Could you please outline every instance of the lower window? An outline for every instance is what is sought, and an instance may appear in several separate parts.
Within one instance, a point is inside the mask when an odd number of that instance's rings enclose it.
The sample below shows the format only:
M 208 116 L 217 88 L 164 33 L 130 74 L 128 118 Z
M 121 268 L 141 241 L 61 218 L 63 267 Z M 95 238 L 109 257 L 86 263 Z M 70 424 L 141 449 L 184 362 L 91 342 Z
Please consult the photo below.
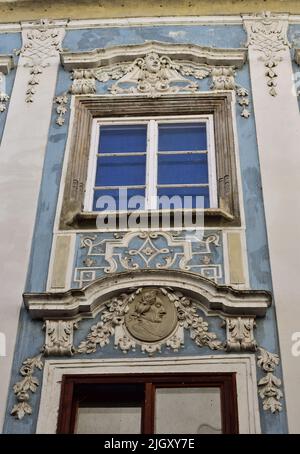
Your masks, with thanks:
M 63 380 L 57 433 L 98 434 L 213 434 L 238 434 L 238 419 L 235 373 L 216 374 L 157 374 L 85 376 L 64 376 Z

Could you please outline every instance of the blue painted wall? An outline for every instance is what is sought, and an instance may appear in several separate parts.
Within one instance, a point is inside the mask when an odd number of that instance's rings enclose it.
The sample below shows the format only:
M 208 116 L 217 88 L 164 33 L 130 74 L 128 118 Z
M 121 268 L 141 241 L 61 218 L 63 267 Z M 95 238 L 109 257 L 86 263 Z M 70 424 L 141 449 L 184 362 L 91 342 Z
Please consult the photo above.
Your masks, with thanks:
M 272 289 L 259 166 L 254 116 L 246 120 L 241 117 L 238 106 L 236 116 L 238 133 L 243 191 L 247 229 L 246 234 L 251 288 Z M 213 27 L 209 26 L 174 26 L 107 28 L 91 30 L 74 30 L 67 32 L 63 45 L 65 49 L 77 51 L 122 44 L 135 44 L 150 40 L 191 43 L 216 47 L 241 47 L 247 39 L 241 26 L 222 26 Z M 69 112 L 67 113 L 64 126 L 60 127 L 55 123 L 56 115 L 54 106 L 45 160 L 30 262 L 27 279 L 26 290 L 36 292 L 45 290 L 48 271 L 53 226 L 67 135 Z M 42 322 L 31 322 L 25 310 L 21 314 L 19 333 L 12 374 L 11 386 L 20 379 L 18 371 L 24 358 L 36 355 L 43 343 Z M 14 395 L 10 391 L 4 430 L 7 433 L 34 433 L 36 425 L 41 386 L 31 400 L 34 409 L 32 417 L 26 417 L 20 422 L 8 415 L 15 401 Z M 274 309 L 270 309 L 264 323 L 258 322 L 256 336 L 259 343 L 272 352 L 278 352 Z M 287 432 L 285 411 L 278 415 L 271 415 L 261 409 L 262 431 L 268 433 L 283 433 Z M 180 351 L 180 355 L 194 355 L 212 354 L 207 348 L 200 349 L 186 336 L 186 348 Z M 56 91 L 57 95 L 66 91 L 70 85 L 70 75 L 61 68 L 59 70 Z M 111 344 L 96 353 L 93 357 L 123 357 L 122 353 L 114 349 Z M 237 75 L 237 82 L 251 91 L 248 64 Z M 87 320 L 81 323 L 79 329 L 75 334 L 75 345 L 84 338 L 93 321 Z M 210 330 L 217 332 L 220 339 L 224 339 L 224 330 L 220 329 L 219 320 L 210 318 Z M 208 90 L 208 81 L 202 81 L 201 89 Z M 82 258 L 79 249 L 75 263 L 79 263 Z M 139 356 L 139 352 L 128 354 L 132 356 Z M 163 355 L 171 354 L 166 350 Z

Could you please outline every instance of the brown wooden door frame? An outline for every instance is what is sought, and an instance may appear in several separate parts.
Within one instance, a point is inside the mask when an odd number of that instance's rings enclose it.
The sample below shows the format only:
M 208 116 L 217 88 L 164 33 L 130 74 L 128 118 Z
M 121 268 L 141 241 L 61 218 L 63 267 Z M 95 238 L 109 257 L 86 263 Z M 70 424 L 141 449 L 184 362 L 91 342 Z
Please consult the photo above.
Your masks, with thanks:
M 57 433 L 74 433 L 79 402 L 84 402 L 89 405 L 96 405 L 97 401 L 93 389 L 97 385 L 105 384 L 109 385 L 118 384 L 144 384 L 144 397 L 134 397 L 132 393 L 133 405 L 139 405 L 142 409 L 142 419 L 141 432 L 145 434 L 154 434 L 155 397 L 155 390 L 159 387 L 216 387 L 220 389 L 221 401 L 222 433 L 227 434 L 238 434 L 238 416 L 236 382 L 236 373 L 154 373 L 152 374 L 118 374 L 96 375 L 64 375 L 62 381 L 60 404 L 57 428 Z M 85 389 L 83 395 L 81 388 Z

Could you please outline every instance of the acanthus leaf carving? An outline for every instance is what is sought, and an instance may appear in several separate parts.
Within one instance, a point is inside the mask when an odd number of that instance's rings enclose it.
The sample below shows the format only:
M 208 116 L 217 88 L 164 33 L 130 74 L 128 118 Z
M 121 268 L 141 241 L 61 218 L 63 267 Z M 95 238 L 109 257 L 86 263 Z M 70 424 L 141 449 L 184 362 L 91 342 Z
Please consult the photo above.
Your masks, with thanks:
M 238 85 L 235 80 L 235 71 L 233 67 L 214 67 L 211 71 L 212 84 L 211 88 L 214 90 L 234 90 L 238 97 L 238 103 L 242 108 L 240 115 L 244 118 L 249 118 L 250 112 L 248 108 L 249 104 L 249 93 L 245 88 Z
M 69 356 L 73 355 L 74 351 L 73 342 L 73 330 L 78 327 L 76 322 L 67 320 L 46 320 L 44 327 L 46 332 L 45 337 L 45 343 L 43 351 L 46 356 L 52 355 Z
M 93 70 L 77 69 L 73 71 L 73 72 L 71 77 L 73 81 L 72 85 L 70 89 L 70 93 L 74 95 L 90 94 L 94 94 L 96 91 L 96 84 L 95 75 Z
M 290 47 L 287 35 L 288 23 L 287 16 L 277 15 L 270 12 L 263 12 L 262 14 L 244 17 L 244 26 L 246 30 L 248 39 L 246 45 L 247 47 L 251 46 L 254 50 L 258 51 L 262 54 L 261 59 L 264 63 L 265 69 L 265 75 L 270 96 L 277 96 L 277 82 L 276 80 L 278 76 L 277 69 L 278 64 L 282 61 L 282 52 Z
M 279 357 L 277 354 L 271 353 L 259 346 L 258 351 L 257 364 L 266 374 L 258 382 L 258 389 L 259 395 L 263 402 L 263 409 L 267 411 L 271 411 L 273 413 L 278 412 L 282 410 L 282 405 L 280 399 L 284 396 L 280 388 L 282 383 L 280 379 L 273 374 L 276 368 L 279 364 Z
M 256 351 L 257 347 L 253 332 L 255 325 L 255 321 L 253 317 L 226 317 L 226 330 L 227 334 L 226 351 Z
M 263 371 L 268 372 L 273 372 L 275 369 L 279 364 L 279 357 L 277 354 L 271 353 L 264 349 L 264 348 L 261 347 L 257 350 L 259 350 L 258 360 L 257 362 L 258 366 L 262 368 Z
M 11 415 L 15 416 L 19 420 L 23 418 L 26 414 L 30 415 L 32 412 L 32 408 L 29 402 L 30 398 L 30 393 L 35 393 L 39 384 L 38 378 L 33 375 L 36 369 L 42 370 L 43 367 L 42 354 L 40 354 L 32 358 L 28 358 L 24 360 L 20 369 L 20 374 L 23 378 L 13 386 L 13 390 L 18 402 L 14 405 L 11 411 Z
M 58 115 L 56 119 L 56 123 L 58 126 L 62 126 L 65 122 L 65 118 L 64 117 L 67 112 L 68 108 L 67 110 L 68 98 L 67 93 L 63 93 L 62 95 L 56 96 L 54 100 L 57 105 L 56 110 L 56 111 Z

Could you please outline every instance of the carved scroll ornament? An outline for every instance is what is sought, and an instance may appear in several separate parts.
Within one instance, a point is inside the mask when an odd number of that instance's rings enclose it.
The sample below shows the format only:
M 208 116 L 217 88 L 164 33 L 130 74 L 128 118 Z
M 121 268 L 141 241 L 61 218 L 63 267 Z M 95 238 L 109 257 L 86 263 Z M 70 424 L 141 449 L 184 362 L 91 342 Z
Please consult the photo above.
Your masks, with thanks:
M 239 99 L 239 104 L 242 108 L 241 114 L 244 118 L 248 118 L 250 114 L 248 108 L 249 102 L 247 90 L 235 83 L 235 70 L 242 67 L 246 59 L 246 49 L 218 49 L 186 44 L 173 44 L 154 41 L 149 41 L 143 44 L 119 46 L 85 52 L 61 52 L 63 66 L 72 73 L 71 77 L 73 81 L 69 92 L 75 95 L 94 94 L 98 91 L 96 81 L 108 84 L 106 88 L 112 95 L 139 94 L 155 98 L 164 94 L 191 93 L 198 92 L 200 87 L 197 81 L 210 77 L 212 81 L 211 90 L 235 90 Z

